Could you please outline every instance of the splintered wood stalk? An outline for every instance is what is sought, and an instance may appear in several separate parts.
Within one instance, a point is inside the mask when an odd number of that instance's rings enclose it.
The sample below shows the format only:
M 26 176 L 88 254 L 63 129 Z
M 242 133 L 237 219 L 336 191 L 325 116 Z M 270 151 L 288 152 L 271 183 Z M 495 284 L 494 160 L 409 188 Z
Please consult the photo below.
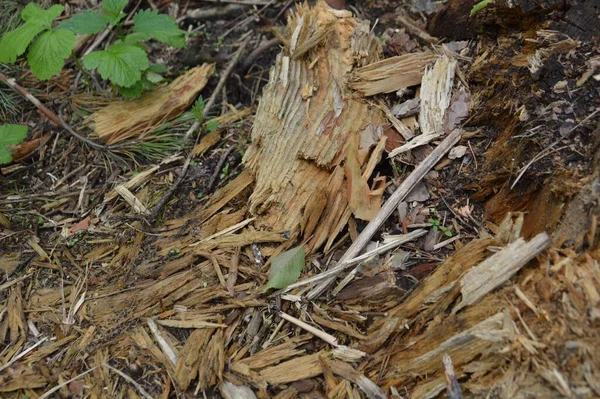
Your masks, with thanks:
M 277 231 L 299 232 L 302 237 L 312 237 L 307 244 L 308 251 L 317 248 L 327 241 L 331 235 L 345 225 L 350 215 L 349 208 L 349 159 L 352 165 L 353 186 L 369 190 L 367 183 L 370 176 L 362 176 L 362 170 L 368 164 L 370 147 L 360 148 L 360 135 L 380 134 L 386 119 L 384 112 L 362 100 L 360 95 L 345 85 L 353 70 L 379 60 L 381 49 L 379 41 L 370 31 L 369 24 L 353 18 L 350 12 L 333 10 L 324 3 L 320 2 L 311 9 L 305 3 L 292 12 L 282 41 L 285 47 L 277 57 L 257 111 L 252 133 L 252 142 L 245 154 L 244 163 L 255 178 L 256 184 L 250 199 L 250 213 L 260 215 L 259 222 Z M 365 195 L 361 192 L 360 199 L 369 198 L 371 203 L 361 205 L 378 207 L 381 197 Z

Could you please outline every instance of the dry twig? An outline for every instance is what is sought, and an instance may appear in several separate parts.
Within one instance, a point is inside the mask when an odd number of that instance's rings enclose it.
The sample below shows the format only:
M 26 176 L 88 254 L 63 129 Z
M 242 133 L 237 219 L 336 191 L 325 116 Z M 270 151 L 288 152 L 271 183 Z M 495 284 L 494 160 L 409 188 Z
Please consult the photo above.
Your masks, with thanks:
M 455 130 L 444 139 L 432 153 L 428 155 L 402 183 L 383 206 L 378 213 L 366 227 L 346 252 L 340 260 L 340 263 L 344 262 L 351 258 L 355 257 L 367 244 L 380 227 L 396 209 L 399 202 L 403 200 L 432 167 L 459 141 L 462 135 L 462 130 Z M 335 276 L 322 282 L 307 294 L 308 299 L 314 299 L 323 293 L 328 286 L 334 281 Z M 337 286 L 333 293 L 334 296 L 351 281 L 356 272 L 356 268 Z

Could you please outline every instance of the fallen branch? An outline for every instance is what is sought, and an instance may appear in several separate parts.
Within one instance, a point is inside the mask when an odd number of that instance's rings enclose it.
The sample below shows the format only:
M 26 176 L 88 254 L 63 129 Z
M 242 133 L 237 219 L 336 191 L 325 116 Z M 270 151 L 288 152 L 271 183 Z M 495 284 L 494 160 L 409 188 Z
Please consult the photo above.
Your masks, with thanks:
M 462 131 L 457 129 L 447 136 L 432 153 L 427 156 L 402 183 L 383 206 L 378 213 L 366 227 L 357 238 L 342 257 L 339 263 L 343 263 L 347 260 L 357 256 L 358 254 L 367 244 L 380 227 L 396 209 L 398 205 L 412 190 L 422 179 L 460 139 L 462 135 Z M 307 299 L 312 300 L 321 295 L 334 280 L 335 276 L 324 281 L 314 288 L 307 295 Z M 357 270 L 355 268 L 336 288 L 333 293 L 334 296 L 351 281 Z
M 74 137 L 96 149 L 108 151 L 112 148 L 92 141 L 80 135 L 69 125 L 63 120 L 61 116 L 58 116 L 43 104 L 35 97 L 24 88 L 18 84 L 14 78 L 10 78 L 0 71 L 0 79 L 2 80 L 10 87 L 30 102 L 44 115 L 57 125 L 62 127 Z M 59 115 L 64 105 L 64 103 L 59 110 Z

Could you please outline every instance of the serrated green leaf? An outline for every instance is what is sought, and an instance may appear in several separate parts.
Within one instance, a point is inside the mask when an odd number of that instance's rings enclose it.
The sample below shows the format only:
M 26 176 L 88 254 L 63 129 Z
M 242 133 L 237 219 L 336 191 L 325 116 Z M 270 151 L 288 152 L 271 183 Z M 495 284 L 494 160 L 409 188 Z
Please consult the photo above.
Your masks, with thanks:
M 59 28 L 67 30 L 77 34 L 97 34 L 107 27 L 109 22 L 109 18 L 101 12 L 95 11 L 85 11 L 80 14 L 75 14 L 70 18 L 61 22 L 58 26 Z
M 5 63 L 11 63 L 15 61 L 17 57 L 23 54 L 35 36 L 46 29 L 45 27 L 29 23 L 26 23 L 14 30 L 3 35 L 2 39 L 0 42 L 0 62 Z
M 123 97 L 130 98 L 134 98 L 138 97 L 142 94 L 144 90 L 144 86 L 142 81 L 140 80 L 130 87 L 126 87 L 118 86 L 119 91 Z
M 144 10 L 136 13 L 133 20 L 134 22 L 133 31 L 145 34 L 152 38 L 175 47 L 181 48 L 185 46 L 185 31 L 178 28 L 177 22 L 165 14 L 159 14 L 158 11 Z
M 22 142 L 26 138 L 27 134 L 27 126 L 23 125 L 7 124 L 3 125 L 0 125 L 0 164 L 4 164 L 12 162 L 12 153 L 6 146 L 18 144 Z
M 285 252 L 273 258 L 269 274 L 269 280 L 263 291 L 264 292 L 271 288 L 282 289 L 295 282 L 300 276 L 305 263 L 305 252 L 303 246 L 299 246 Z
M 206 129 L 210 132 L 212 132 L 216 130 L 218 126 L 218 121 L 212 120 L 213 121 L 209 121 L 206 125 Z
M 28 3 L 21 13 L 21 17 L 25 22 L 22 26 L 12 31 L 5 34 L 0 42 L 0 62 L 5 63 L 13 63 L 19 55 L 23 54 L 31 42 L 37 35 L 45 30 L 51 29 L 52 25 L 52 21 L 62 13 L 65 8 L 61 5 L 55 5 L 45 10 L 35 3 Z
M 159 74 L 151 71 L 147 71 L 145 75 L 146 79 L 151 82 L 154 83 L 158 83 L 165 79 Z
M 40 6 L 35 3 L 29 3 L 23 10 L 21 13 L 21 18 L 25 21 L 31 24 L 42 26 L 48 29 L 52 28 L 52 21 L 61 14 L 64 10 L 64 6 L 60 5 L 54 5 L 46 10 L 42 9 Z
M 138 32 L 135 32 L 128 34 L 123 40 L 124 43 L 133 44 L 137 44 L 150 38 L 147 34 Z
M 60 73 L 64 65 L 64 60 L 70 56 L 75 44 L 76 37 L 74 33 L 63 29 L 58 29 L 45 32 L 32 44 L 28 53 L 27 58 L 32 73 L 40 80 L 44 80 Z
M 83 61 L 86 68 L 91 69 L 97 68 L 102 77 L 109 80 L 116 85 L 128 88 L 136 84 L 141 78 L 142 72 L 148 68 L 149 64 L 146 52 L 142 49 L 134 45 L 124 43 L 112 44 L 106 51 L 95 51 L 83 57 Z
M 204 118 L 203 113 L 205 105 L 205 103 L 201 95 L 199 97 L 195 102 L 191 109 L 192 114 L 195 116 L 198 121 L 202 121 Z
M 126 15 L 122 12 L 124 8 L 128 3 L 128 0 L 104 0 L 102 4 L 102 8 L 105 12 L 109 18 L 111 25 L 115 25 Z

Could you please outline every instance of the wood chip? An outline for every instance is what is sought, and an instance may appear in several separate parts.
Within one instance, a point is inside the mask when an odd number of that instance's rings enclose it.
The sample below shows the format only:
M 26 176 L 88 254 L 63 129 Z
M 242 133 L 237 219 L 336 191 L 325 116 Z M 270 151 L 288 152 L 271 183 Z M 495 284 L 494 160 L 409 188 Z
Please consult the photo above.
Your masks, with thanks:
M 394 92 L 421 83 L 425 66 L 435 60 L 435 55 L 430 52 L 417 52 L 389 58 L 379 61 L 358 69 L 354 73 L 349 87 L 361 92 L 364 96 L 372 96 L 377 94 Z
M 460 282 L 462 298 L 461 302 L 455 307 L 454 311 L 456 312 L 466 306 L 472 305 L 477 302 L 488 293 L 508 280 L 526 264 L 550 245 L 551 239 L 547 233 L 540 233 L 528 242 L 521 238 L 510 244 L 506 247 L 493 255 L 476 267 L 471 270 L 462 278 Z

